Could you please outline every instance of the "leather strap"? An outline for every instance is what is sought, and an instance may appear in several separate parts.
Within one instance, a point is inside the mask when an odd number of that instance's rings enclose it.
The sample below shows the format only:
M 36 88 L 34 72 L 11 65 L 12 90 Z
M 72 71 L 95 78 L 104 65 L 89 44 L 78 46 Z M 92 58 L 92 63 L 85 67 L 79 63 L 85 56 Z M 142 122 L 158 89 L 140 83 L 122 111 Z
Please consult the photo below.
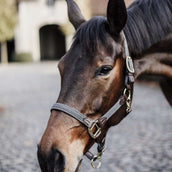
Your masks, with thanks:
M 95 121 L 88 117 L 87 117 L 75 109 L 67 105 L 60 103 L 56 103 L 51 107 L 51 111 L 54 110 L 58 110 L 63 112 L 74 118 L 79 121 L 83 124 L 89 128 L 92 126 Z M 101 120 L 105 119 L 105 123 L 110 117 L 112 117 L 117 110 L 121 107 L 120 103 L 120 99 L 116 104 L 109 109 L 103 116 L 98 119 L 100 123 L 100 126 L 101 124 Z M 101 126 L 99 127 L 103 128 Z
M 82 123 L 83 124 L 89 128 L 91 127 L 94 122 L 94 120 L 91 120 L 93 119 L 87 117 L 75 109 L 71 107 L 70 107 L 67 105 L 60 103 L 56 103 L 51 107 L 51 111 L 54 110 L 58 110 L 64 112 L 70 116 L 71 116 Z
M 120 104 L 120 100 L 118 100 L 118 102 L 113 105 L 100 119 L 102 118 L 106 118 L 107 122 L 115 113 L 122 105 Z
M 129 52 L 129 50 L 126 38 L 124 32 L 121 33 L 123 33 L 124 43 L 125 51 L 125 55 L 126 57 L 130 55 Z

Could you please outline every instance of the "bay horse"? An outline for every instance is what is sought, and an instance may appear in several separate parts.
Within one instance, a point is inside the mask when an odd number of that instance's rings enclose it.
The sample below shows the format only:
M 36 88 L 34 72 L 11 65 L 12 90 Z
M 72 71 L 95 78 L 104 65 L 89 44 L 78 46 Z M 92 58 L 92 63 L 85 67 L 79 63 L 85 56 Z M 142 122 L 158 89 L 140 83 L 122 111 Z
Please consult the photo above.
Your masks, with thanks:
M 96 168 L 94 161 L 99 161 L 98 166 L 100 166 L 105 143 L 105 137 L 109 128 L 119 123 L 122 119 L 128 115 L 131 110 L 131 105 L 134 79 L 144 74 L 149 74 L 161 76 L 159 81 L 163 91 L 169 103 L 172 105 L 172 33 L 172 0 L 137 0 L 126 9 L 124 0 L 109 0 L 107 10 L 107 18 L 102 16 L 96 16 L 91 19 L 86 21 L 76 3 L 72 0 L 67 0 L 69 21 L 73 24 L 76 31 L 72 45 L 68 52 L 61 58 L 58 65 L 61 76 L 61 90 L 57 102 L 51 109 L 51 114 L 45 131 L 38 146 L 38 159 L 42 172 L 79 172 L 83 155 L 86 155 L 91 161 L 93 167 Z M 94 155 L 88 151 L 95 142 L 98 144 L 97 155 Z M 132 58 L 135 62 L 133 68 Z

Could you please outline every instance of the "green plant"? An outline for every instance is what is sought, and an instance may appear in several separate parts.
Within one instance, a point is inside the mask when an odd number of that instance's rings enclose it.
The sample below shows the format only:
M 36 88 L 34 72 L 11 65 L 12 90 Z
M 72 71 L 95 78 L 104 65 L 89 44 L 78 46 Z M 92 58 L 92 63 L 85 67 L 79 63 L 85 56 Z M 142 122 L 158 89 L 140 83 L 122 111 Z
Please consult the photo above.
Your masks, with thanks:
M 31 53 L 17 53 L 19 54 L 15 54 L 14 57 L 14 61 L 17 62 L 32 62 L 33 61 Z

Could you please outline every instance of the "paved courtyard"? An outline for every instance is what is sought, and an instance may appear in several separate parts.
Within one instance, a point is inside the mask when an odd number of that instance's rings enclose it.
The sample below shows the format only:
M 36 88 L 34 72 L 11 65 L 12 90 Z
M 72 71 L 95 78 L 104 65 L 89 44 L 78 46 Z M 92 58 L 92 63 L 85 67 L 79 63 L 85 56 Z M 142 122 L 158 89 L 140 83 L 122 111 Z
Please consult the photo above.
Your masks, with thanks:
M 42 135 L 47 123 L 50 113 L 49 111 L 52 104 L 56 101 L 60 87 L 59 84 L 60 79 L 57 67 L 57 62 L 45 62 L 47 63 L 29 64 L 11 64 L 7 66 L 0 65 L 0 172 L 40 172 L 36 155 L 37 145 Z M 160 89 L 156 84 L 136 83 L 135 87 L 133 107 L 133 112 L 121 122 L 118 126 L 114 127 L 109 131 L 107 139 L 107 149 L 103 157 L 102 167 L 97 170 L 93 170 L 90 165 L 88 160 L 84 158 L 83 164 L 81 172 L 150 172 L 172 172 L 172 109 L 168 104 L 160 90 Z

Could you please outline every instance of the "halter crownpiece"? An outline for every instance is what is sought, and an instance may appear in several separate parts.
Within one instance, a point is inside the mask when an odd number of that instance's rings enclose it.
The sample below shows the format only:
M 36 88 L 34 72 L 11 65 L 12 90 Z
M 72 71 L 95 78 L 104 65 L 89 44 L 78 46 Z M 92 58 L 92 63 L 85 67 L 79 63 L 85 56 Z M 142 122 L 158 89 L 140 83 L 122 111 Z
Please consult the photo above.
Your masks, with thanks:
M 74 118 L 84 125 L 88 128 L 88 132 L 91 138 L 93 138 L 98 145 L 97 150 L 98 153 L 95 155 L 88 151 L 84 154 L 88 157 L 87 158 L 91 160 L 91 164 L 94 169 L 99 168 L 101 165 L 101 158 L 105 150 L 105 136 L 101 137 L 102 131 L 102 130 L 109 119 L 114 115 L 116 115 L 116 112 L 126 104 L 126 109 L 125 113 L 128 114 L 131 112 L 132 95 L 132 91 L 134 82 L 134 72 L 135 72 L 133 63 L 132 59 L 129 55 L 129 51 L 127 42 L 124 33 L 123 34 L 125 51 L 126 61 L 126 67 L 125 84 L 125 88 L 122 97 L 122 99 L 119 99 L 105 114 L 95 121 L 88 117 L 87 117 L 75 109 L 71 107 L 61 103 L 56 103 L 52 106 L 51 111 L 54 110 L 58 110 L 63 112 Z M 94 165 L 94 161 L 98 161 L 98 166 Z

